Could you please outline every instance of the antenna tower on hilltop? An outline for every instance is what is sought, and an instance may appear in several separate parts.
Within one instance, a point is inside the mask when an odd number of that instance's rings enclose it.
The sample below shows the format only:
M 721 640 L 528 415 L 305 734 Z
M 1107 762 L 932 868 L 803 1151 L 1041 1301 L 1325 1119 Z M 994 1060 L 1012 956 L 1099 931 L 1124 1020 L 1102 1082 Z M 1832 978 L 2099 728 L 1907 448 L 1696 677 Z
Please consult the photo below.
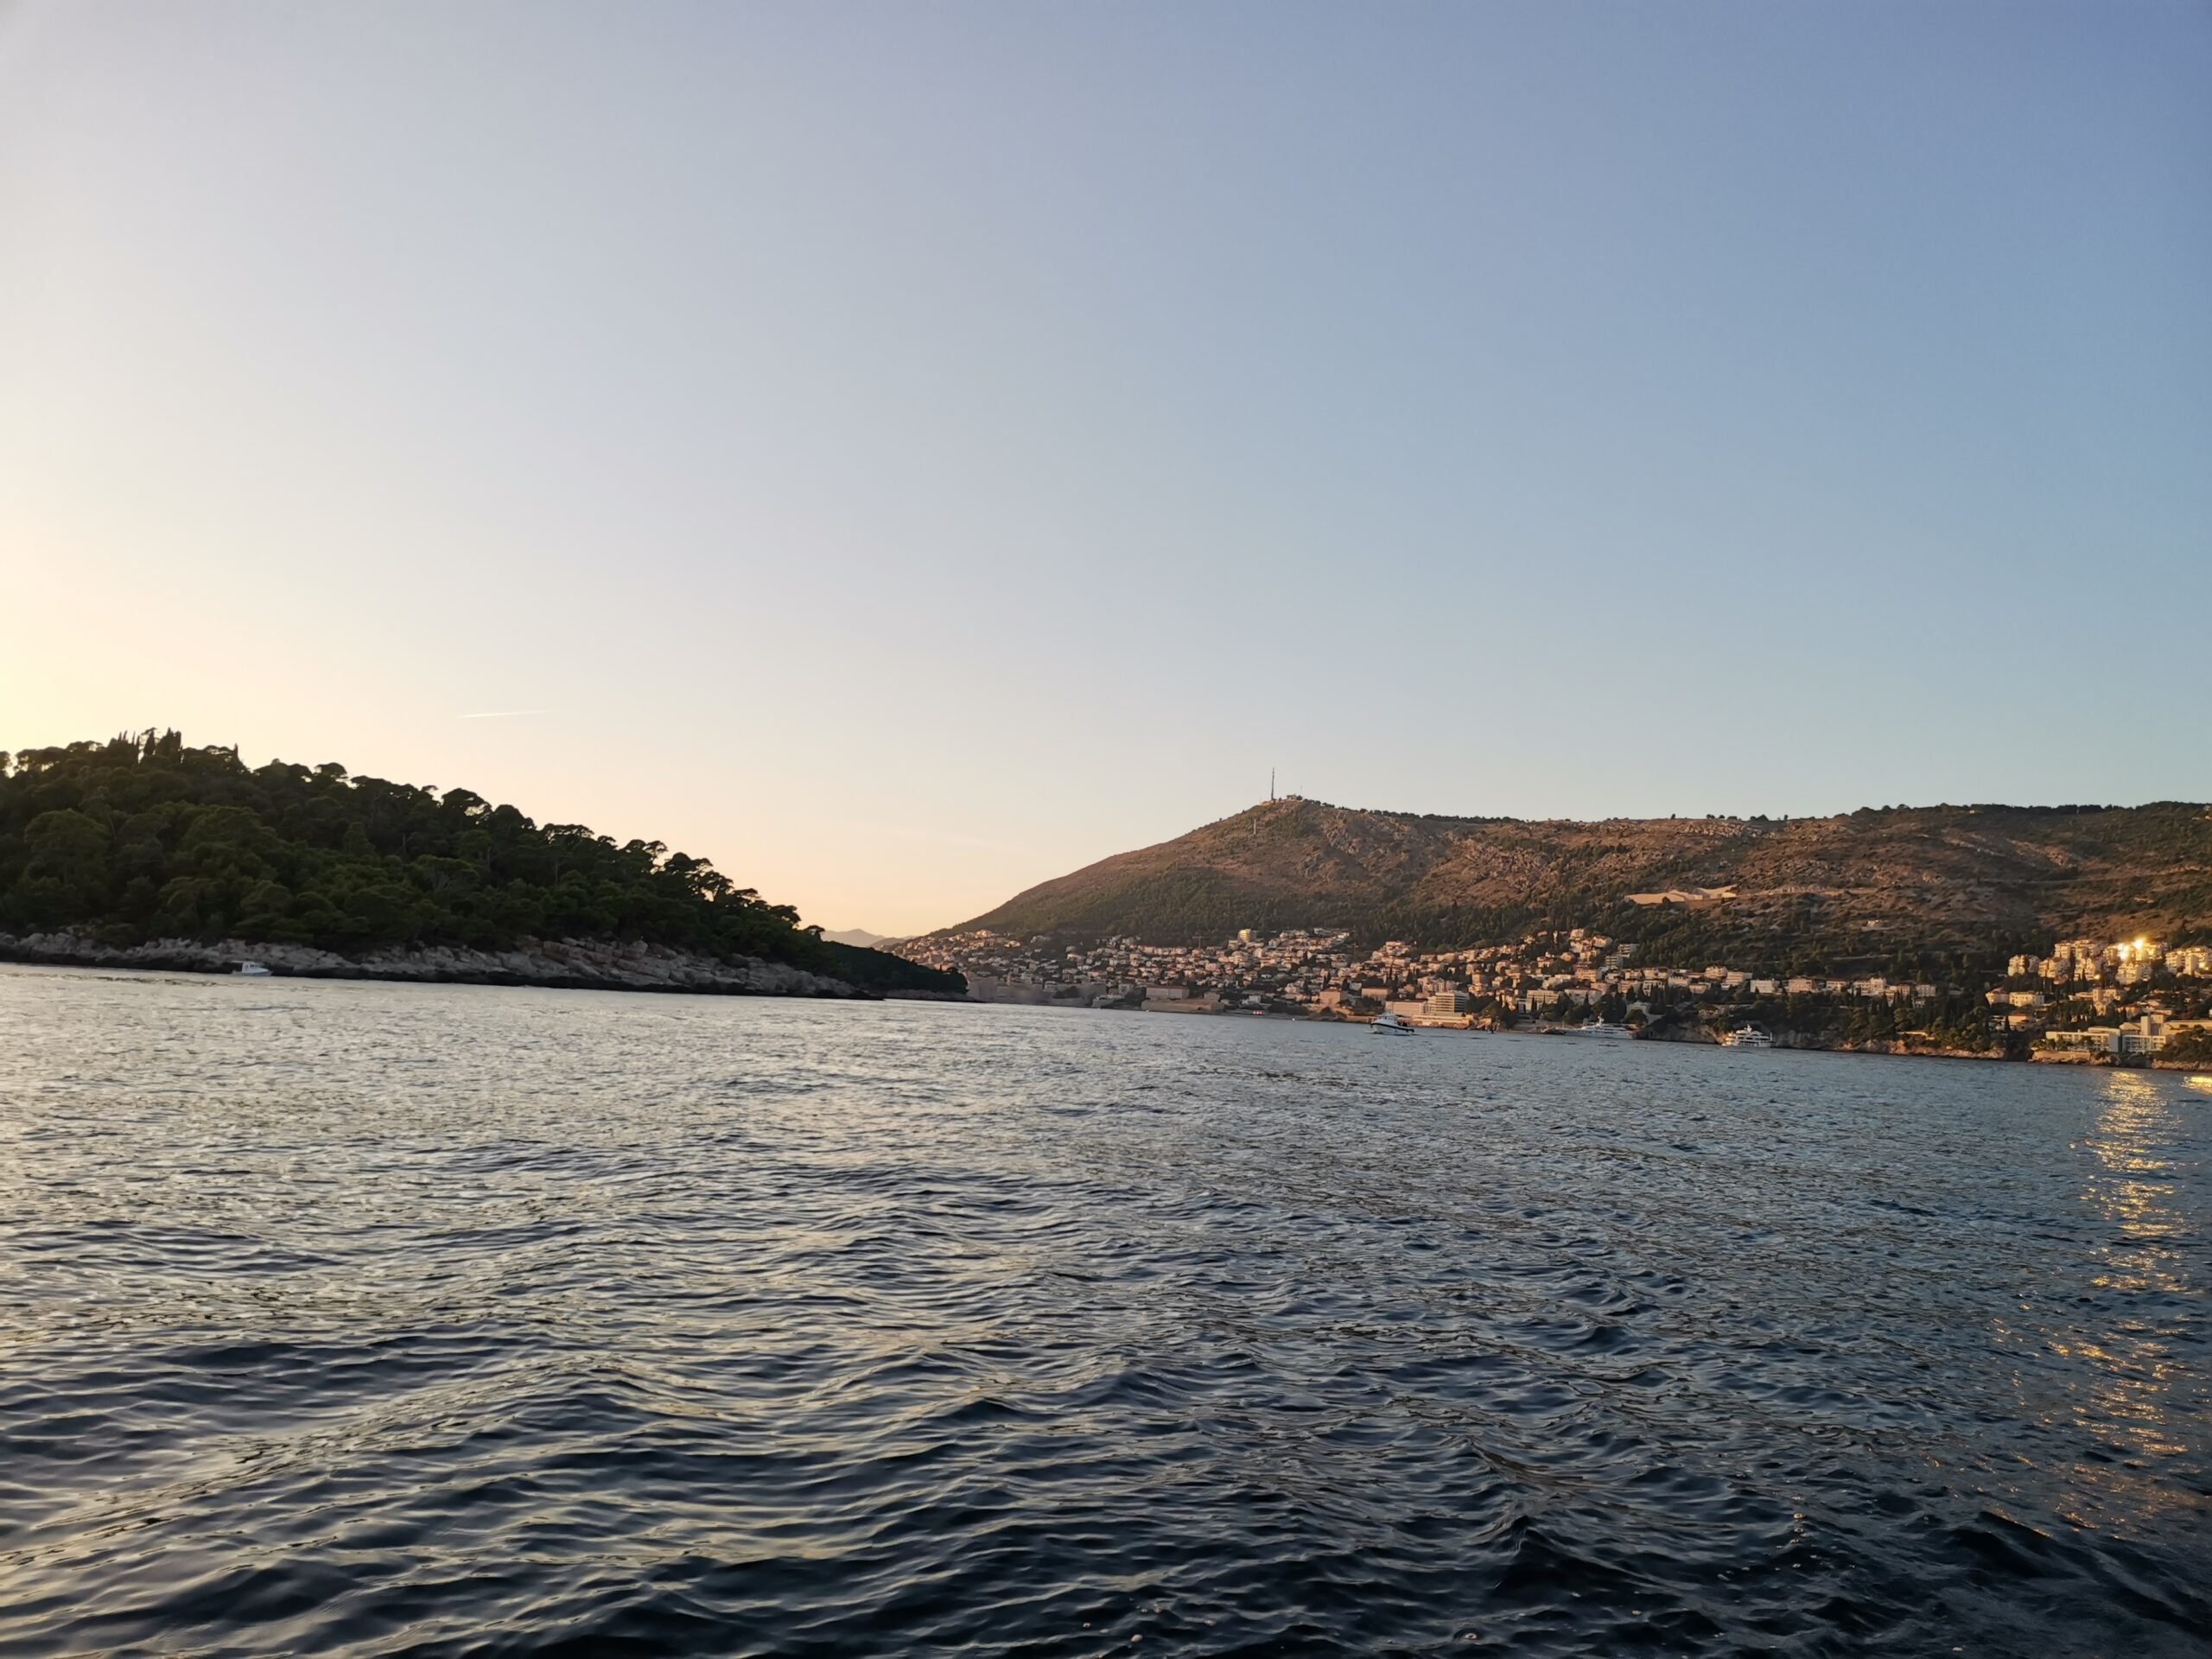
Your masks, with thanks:
M 1271 767 L 1270 772 L 1269 799 L 1271 804 L 1276 801 L 1278 798 L 1276 792 L 1276 776 L 1274 768 Z

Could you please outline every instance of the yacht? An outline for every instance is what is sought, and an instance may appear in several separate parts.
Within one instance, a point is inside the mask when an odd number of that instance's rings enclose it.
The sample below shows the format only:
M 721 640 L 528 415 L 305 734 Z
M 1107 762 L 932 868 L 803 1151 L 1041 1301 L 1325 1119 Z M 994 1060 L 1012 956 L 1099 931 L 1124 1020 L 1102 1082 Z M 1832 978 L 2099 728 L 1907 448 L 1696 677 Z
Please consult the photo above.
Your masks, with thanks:
M 1370 1023 L 1370 1030 L 1379 1033 L 1411 1033 L 1417 1028 L 1394 1012 L 1386 1011 L 1375 1018 Z
M 1771 1034 L 1761 1027 L 1752 1025 L 1746 1025 L 1723 1034 L 1719 1039 L 1723 1046 L 1751 1048 L 1770 1048 L 1774 1046 L 1774 1039 Z
M 254 977 L 272 976 L 271 970 L 264 964 L 256 960 L 247 960 L 241 963 L 236 970 L 236 976 Z
M 1635 1033 L 1624 1026 L 1614 1024 L 1602 1019 L 1579 1027 L 1579 1034 L 1587 1037 L 1624 1039 L 1634 1037 Z

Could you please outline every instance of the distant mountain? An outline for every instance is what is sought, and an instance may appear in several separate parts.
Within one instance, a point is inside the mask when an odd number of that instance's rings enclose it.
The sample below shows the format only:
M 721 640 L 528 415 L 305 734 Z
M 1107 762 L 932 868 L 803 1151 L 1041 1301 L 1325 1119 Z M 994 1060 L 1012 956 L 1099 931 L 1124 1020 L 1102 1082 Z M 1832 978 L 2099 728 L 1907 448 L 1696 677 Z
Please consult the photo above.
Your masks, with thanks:
M 1764 957 L 1879 957 L 1917 951 L 2028 949 L 2060 937 L 2151 935 L 2170 941 L 2212 937 L 2212 812 L 2201 804 L 2164 803 L 2133 808 L 1983 806 L 1873 809 L 1821 819 L 1726 818 L 1532 822 L 1353 810 L 1296 798 L 1265 804 L 1159 845 L 1117 855 L 1031 888 L 952 932 L 983 926 L 1009 936 L 1131 937 L 1158 944 L 1209 943 L 1243 928 L 1350 927 L 1361 936 L 1442 945 L 1498 942 L 1535 927 L 1597 925 L 1621 938 L 1662 941 L 1688 957 L 1705 941 Z M 1694 902 L 1633 903 L 1629 895 L 1672 891 Z M 1692 888 L 1733 892 L 1714 900 L 1687 892 Z
M 872 949 L 890 940 L 892 936 L 877 935 L 862 929 L 852 929 L 835 931 L 826 931 L 821 936 L 827 941 L 861 949 Z

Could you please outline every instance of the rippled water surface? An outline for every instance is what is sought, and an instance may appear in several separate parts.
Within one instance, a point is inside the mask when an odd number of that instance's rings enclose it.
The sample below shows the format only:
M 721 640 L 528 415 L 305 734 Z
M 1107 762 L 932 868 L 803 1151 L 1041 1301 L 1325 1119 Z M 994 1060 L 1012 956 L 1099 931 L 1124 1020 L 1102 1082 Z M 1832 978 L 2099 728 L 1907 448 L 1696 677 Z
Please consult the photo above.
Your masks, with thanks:
M 10 1654 L 1151 1654 L 1730 1651 L 2201 1655 L 2212 1626 L 2212 1433 L 2206 1367 L 2209 1081 L 2186 1077 L 1435 1033 L 1405 1041 L 1320 1025 L 929 1005 L 866 1006 L 0 970 L 0 1650 Z

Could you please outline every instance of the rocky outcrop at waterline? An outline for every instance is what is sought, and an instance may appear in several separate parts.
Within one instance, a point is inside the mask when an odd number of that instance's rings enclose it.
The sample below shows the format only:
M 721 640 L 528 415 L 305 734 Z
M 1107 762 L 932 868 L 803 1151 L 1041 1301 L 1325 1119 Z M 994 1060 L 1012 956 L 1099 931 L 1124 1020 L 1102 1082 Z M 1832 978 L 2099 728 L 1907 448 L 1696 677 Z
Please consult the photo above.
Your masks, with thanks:
M 379 948 L 351 957 L 305 945 L 236 940 L 157 939 L 129 945 L 108 945 L 82 933 L 0 934 L 0 960 L 67 965 L 209 973 L 232 973 L 243 961 L 258 961 L 278 976 L 722 995 L 874 999 L 879 993 L 789 965 L 751 957 L 713 958 L 653 944 L 582 940 L 520 941 L 513 950 L 494 950 L 443 945 Z

